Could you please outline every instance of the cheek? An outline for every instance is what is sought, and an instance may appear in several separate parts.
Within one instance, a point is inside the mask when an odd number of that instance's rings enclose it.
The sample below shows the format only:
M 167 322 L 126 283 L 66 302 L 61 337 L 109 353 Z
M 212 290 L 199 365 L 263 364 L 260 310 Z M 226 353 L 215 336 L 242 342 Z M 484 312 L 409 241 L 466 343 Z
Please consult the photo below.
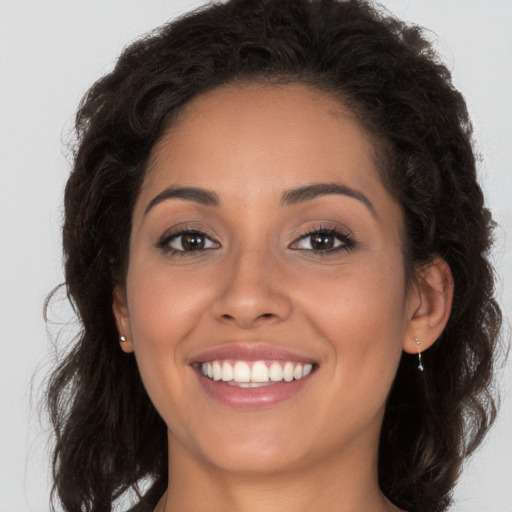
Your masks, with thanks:
M 193 274 L 184 279 L 176 277 L 176 273 L 162 266 L 137 265 L 135 260 L 127 277 L 127 292 L 129 305 L 131 332 L 138 367 L 145 387 L 153 403 L 162 416 L 167 417 L 165 409 L 183 409 L 186 395 L 186 379 L 191 377 L 185 373 L 190 369 L 183 362 L 187 337 L 199 321 L 199 313 L 206 305 L 207 299 L 204 295 L 207 287 L 201 286 L 201 282 Z
M 348 265 L 335 270 L 319 279 L 317 274 L 302 274 L 300 287 L 296 287 L 296 297 L 306 315 L 309 311 L 313 320 L 318 319 L 317 329 L 329 330 L 331 340 L 339 336 L 360 339 L 368 332 L 368 342 L 378 341 L 380 335 L 394 337 L 402 334 L 405 320 L 405 279 L 401 264 L 401 258 L 390 258 L 388 264 L 381 260 L 374 264 L 370 258 L 360 260 L 357 265 Z
M 193 272 L 186 272 L 167 269 L 165 265 L 146 266 L 133 264 L 134 271 L 128 274 L 127 287 L 129 302 L 132 333 L 135 345 L 151 344 L 156 346 L 160 344 L 166 347 L 175 344 L 176 340 L 184 336 L 197 320 L 197 313 L 206 302 L 208 287 L 204 286 L 204 280 L 199 279 L 198 274 Z
M 322 280 L 308 279 L 304 281 L 304 289 L 297 289 L 297 296 L 301 297 L 302 310 L 325 343 L 327 357 L 335 363 L 326 366 L 331 372 L 333 394 L 340 389 L 349 391 L 341 397 L 333 395 L 331 403 L 344 407 L 360 409 L 364 400 L 369 414 L 380 408 L 385 401 L 395 375 L 402 352 L 402 343 L 407 329 L 404 277 L 401 264 L 395 264 L 396 259 L 385 266 L 381 260 L 375 267 L 369 264 L 339 272 L 335 278 Z

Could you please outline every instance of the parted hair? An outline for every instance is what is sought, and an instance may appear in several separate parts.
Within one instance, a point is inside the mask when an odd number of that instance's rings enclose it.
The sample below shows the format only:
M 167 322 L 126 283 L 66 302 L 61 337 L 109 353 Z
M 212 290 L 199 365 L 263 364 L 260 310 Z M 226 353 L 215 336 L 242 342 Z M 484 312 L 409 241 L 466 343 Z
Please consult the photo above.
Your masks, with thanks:
M 404 219 L 403 254 L 409 278 L 414 280 L 414 270 L 440 256 L 449 264 L 454 280 L 454 299 L 449 321 L 441 336 L 423 356 L 424 372 L 417 372 L 415 357 L 404 353 L 387 404 L 379 448 L 379 480 L 382 491 L 396 505 L 411 512 L 439 512 L 447 510 L 463 461 L 481 442 L 496 414 L 492 380 L 502 316 L 494 298 L 494 276 L 489 261 L 493 223 L 477 181 L 471 126 L 463 96 L 453 87 L 450 75 L 419 27 L 406 25 L 376 5 L 362 0 L 233 0 L 206 6 L 159 28 L 125 48 L 112 71 L 95 83 L 82 100 L 76 118 L 76 143 L 72 170 L 65 191 L 63 239 L 66 291 L 80 322 L 80 334 L 51 375 L 46 397 L 55 436 L 53 459 L 53 501 L 59 501 L 66 512 L 111 512 L 115 500 L 144 481 L 151 483 L 145 495 L 139 494 L 134 510 L 151 511 L 166 487 L 168 470 L 166 427 L 153 406 L 141 382 L 134 357 L 122 353 L 112 310 L 113 285 L 123 282 L 127 270 L 132 211 L 144 178 L 150 152 L 180 111 L 191 99 L 222 85 L 239 82 L 302 83 L 333 95 L 356 116 L 374 142 L 379 170 L 384 184 L 401 205 Z

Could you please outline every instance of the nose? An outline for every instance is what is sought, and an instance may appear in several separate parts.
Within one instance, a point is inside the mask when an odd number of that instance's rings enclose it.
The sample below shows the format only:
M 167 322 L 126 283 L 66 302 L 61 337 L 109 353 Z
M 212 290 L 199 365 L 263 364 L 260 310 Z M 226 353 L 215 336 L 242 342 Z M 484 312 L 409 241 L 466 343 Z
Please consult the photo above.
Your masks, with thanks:
M 242 329 L 251 329 L 263 325 L 281 322 L 288 318 L 292 310 L 292 304 L 285 291 L 283 272 L 279 270 L 278 266 L 270 257 L 266 257 L 256 250 L 238 255 L 228 267 L 223 269 L 222 283 L 220 291 L 213 302 L 212 309 L 214 317 L 218 320 L 238 327 Z

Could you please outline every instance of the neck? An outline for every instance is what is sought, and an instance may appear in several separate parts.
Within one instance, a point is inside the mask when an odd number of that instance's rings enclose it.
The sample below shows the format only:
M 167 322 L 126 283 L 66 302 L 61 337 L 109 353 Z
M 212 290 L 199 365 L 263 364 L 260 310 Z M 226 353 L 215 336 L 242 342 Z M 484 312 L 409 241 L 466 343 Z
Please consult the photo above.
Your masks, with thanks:
M 224 471 L 191 457 L 179 444 L 170 442 L 169 487 L 154 512 L 196 512 L 204 510 L 229 510 L 233 512 L 258 512 L 264 510 L 283 512 L 321 511 L 326 512 L 386 512 L 399 511 L 380 492 L 377 479 L 377 450 L 368 457 L 362 457 L 359 450 L 345 450 L 343 458 L 336 454 L 328 458 L 324 458 L 317 464 L 310 463 L 298 466 L 292 470 L 262 474 L 243 474 Z

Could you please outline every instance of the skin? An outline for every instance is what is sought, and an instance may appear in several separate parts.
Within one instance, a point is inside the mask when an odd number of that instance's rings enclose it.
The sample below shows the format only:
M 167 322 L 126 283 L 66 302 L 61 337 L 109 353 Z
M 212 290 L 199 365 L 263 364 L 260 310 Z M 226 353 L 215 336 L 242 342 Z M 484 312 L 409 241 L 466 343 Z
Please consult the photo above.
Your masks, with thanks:
M 244 512 L 267 511 L 381 511 L 398 510 L 380 492 L 377 480 L 378 442 L 386 400 L 403 350 L 417 352 L 416 336 L 425 350 L 439 335 L 448 319 L 452 290 L 449 267 L 437 258 L 406 287 L 401 240 L 404 225 L 400 207 L 381 182 L 372 154 L 372 141 L 352 115 L 336 99 L 300 84 L 281 85 L 241 84 L 217 89 L 190 102 L 155 148 L 133 216 L 129 264 L 125 286 L 115 289 L 114 309 L 119 331 L 130 340 L 122 344 L 124 351 L 134 351 L 147 392 L 168 427 L 170 487 L 156 510 L 193 512 L 206 509 Z M 203 392 L 189 359 L 205 350 L 229 343 L 265 343 L 300 353 L 318 362 L 318 369 L 299 393 L 275 406 L 248 411 L 222 405 Z M 308 200 L 282 205 L 282 197 L 288 190 L 314 183 L 336 183 L 364 195 L 364 199 L 336 193 L 322 194 Z M 205 205 L 185 198 L 168 198 L 155 203 L 153 199 L 170 186 L 200 187 L 216 193 L 220 205 Z M 195 252 L 181 250 L 179 233 L 162 248 L 161 238 L 184 227 L 205 233 L 206 248 Z M 311 230 L 339 229 L 343 236 L 329 239 L 343 249 L 323 253 L 311 245 Z

